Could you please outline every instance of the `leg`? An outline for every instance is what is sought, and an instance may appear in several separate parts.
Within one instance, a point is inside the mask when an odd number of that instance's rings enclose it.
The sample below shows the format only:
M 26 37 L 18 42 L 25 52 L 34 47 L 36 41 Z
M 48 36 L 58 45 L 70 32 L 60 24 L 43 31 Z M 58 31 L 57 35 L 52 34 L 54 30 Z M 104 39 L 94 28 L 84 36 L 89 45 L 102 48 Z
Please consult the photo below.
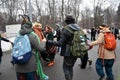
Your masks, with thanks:
M 81 59 L 81 69 L 85 69 L 87 65 L 88 58 L 88 54 L 89 53 L 85 54 L 85 56 L 79 59 Z
M 96 70 L 97 74 L 101 77 L 104 77 L 105 76 L 103 68 L 103 62 L 102 64 L 103 60 L 101 59 L 97 59 L 96 64 Z
M 15 74 L 17 75 L 17 80 L 27 80 L 26 77 L 25 73 L 19 73 Z
M 27 79 L 28 80 L 37 80 L 37 75 L 35 71 L 33 72 L 26 73 Z
M 73 67 L 77 59 L 76 57 L 70 56 L 65 56 L 64 58 L 63 65 L 63 69 L 65 76 L 66 80 L 72 80 L 73 76 Z
M 114 63 L 114 59 L 110 59 L 112 60 L 107 60 L 107 62 L 105 66 L 106 76 L 107 74 L 107 80 L 114 80 L 113 73 L 112 72 L 112 68 Z

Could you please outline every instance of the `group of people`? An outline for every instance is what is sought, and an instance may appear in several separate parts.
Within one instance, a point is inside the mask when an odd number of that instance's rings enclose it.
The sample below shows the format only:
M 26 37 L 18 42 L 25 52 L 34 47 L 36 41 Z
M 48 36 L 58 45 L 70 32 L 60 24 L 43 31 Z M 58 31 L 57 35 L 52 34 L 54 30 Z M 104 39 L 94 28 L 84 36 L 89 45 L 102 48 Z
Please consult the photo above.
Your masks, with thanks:
M 101 33 L 100 32 L 100 29 L 98 27 L 97 29 L 94 27 L 92 27 L 91 30 L 91 41 L 95 41 L 96 39 L 97 34 Z M 110 28 L 111 32 L 115 35 L 115 39 L 117 39 L 119 35 L 119 31 L 118 28 L 114 26 L 115 27 L 112 27 Z
M 38 80 L 37 78 L 36 69 L 37 71 L 37 66 L 35 57 L 34 53 L 35 54 L 34 50 L 38 50 L 40 53 L 42 58 L 50 63 L 48 63 L 48 66 L 50 66 L 54 65 L 55 62 L 54 61 L 56 50 L 57 52 L 56 46 L 61 48 L 61 52 L 60 55 L 63 56 L 63 69 L 64 75 L 66 80 L 73 80 L 73 68 L 78 57 L 73 56 L 70 50 L 70 47 L 66 45 L 73 43 L 72 42 L 72 40 L 74 35 L 64 28 L 63 28 L 61 32 L 58 40 L 56 41 L 52 40 L 54 39 L 53 32 L 53 28 L 47 25 L 46 24 L 44 31 L 42 29 L 42 25 L 37 23 L 32 26 L 32 24 L 28 16 L 24 16 L 24 18 L 22 21 L 21 26 L 21 30 L 18 32 L 22 35 L 28 34 L 28 36 L 30 40 L 30 42 L 32 49 L 33 54 L 32 55 L 29 61 L 25 64 L 16 64 L 14 65 L 16 70 L 17 80 Z M 94 41 L 89 43 L 88 43 L 90 47 L 89 47 L 91 50 L 94 45 L 99 45 L 98 53 L 98 57 L 96 61 L 96 71 L 99 76 L 100 76 L 99 80 L 105 80 L 105 75 L 103 66 L 105 69 L 107 76 L 106 80 L 114 80 L 114 77 L 112 71 L 112 67 L 114 63 L 116 57 L 115 54 L 115 50 L 110 51 L 106 49 L 105 49 L 103 45 L 100 45 L 104 43 L 104 33 L 106 32 L 110 32 L 109 26 L 105 25 L 101 25 L 100 27 L 99 25 L 100 33 L 98 34 L 98 38 L 95 40 L 93 37 Z M 65 27 L 69 27 L 70 29 L 74 31 L 79 31 L 77 30 L 83 29 L 81 27 L 77 25 L 74 18 L 70 15 L 67 15 L 65 21 Z M 81 58 L 82 64 L 83 64 L 83 68 L 85 68 L 86 64 L 84 61 L 86 61 L 87 63 L 88 58 L 88 54 L 86 54 L 86 58 Z M 34 35 L 28 33 L 32 32 L 33 30 L 38 36 L 40 40 L 40 42 L 39 44 L 37 37 Z M 69 25 L 73 24 L 72 25 L 74 26 L 67 26 Z M 0 39 L 2 39 L 1 36 Z M 102 56 L 103 54 L 104 56 L 104 57 Z M 9 40 L 8 42 L 10 42 Z M 46 44 L 46 48 L 45 46 Z M 49 52 L 46 52 L 47 51 Z

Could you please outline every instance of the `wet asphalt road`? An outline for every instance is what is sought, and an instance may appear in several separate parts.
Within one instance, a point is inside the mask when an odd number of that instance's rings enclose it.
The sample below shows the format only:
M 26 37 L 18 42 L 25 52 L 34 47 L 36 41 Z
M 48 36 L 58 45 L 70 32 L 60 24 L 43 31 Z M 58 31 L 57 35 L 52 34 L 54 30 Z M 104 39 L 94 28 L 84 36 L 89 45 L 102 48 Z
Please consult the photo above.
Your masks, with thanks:
M 91 66 L 87 65 L 87 68 L 84 70 L 80 69 L 80 67 L 78 65 L 81 63 L 79 57 L 74 67 L 74 73 L 73 80 L 98 80 L 99 77 L 98 76 L 95 69 L 95 63 L 97 56 L 97 50 L 98 46 L 94 46 L 94 48 L 93 49 L 89 51 L 89 57 L 93 62 L 93 64 Z M 43 61 L 42 62 L 43 67 L 45 74 L 47 74 L 50 78 L 50 80 L 65 80 L 62 68 L 63 57 L 62 57 L 58 54 L 56 54 L 55 61 L 55 65 L 51 67 L 47 67 L 47 63 Z M 14 68 L 11 64 L 10 62 L 11 58 L 11 51 L 7 51 L 9 52 L 4 52 L 3 56 L 4 55 L 2 58 L 3 58 L 2 64 L 0 66 L 0 72 L 2 72 L 2 75 L 0 75 L 0 80 L 16 80 L 16 77 Z M 116 80 L 120 80 L 119 76 L 120 78 L 120 39 L 117 44 L 117 47 L 116 52 L 117 58 L 115 62 L 113 67 L 113 71 L 115 79 Z

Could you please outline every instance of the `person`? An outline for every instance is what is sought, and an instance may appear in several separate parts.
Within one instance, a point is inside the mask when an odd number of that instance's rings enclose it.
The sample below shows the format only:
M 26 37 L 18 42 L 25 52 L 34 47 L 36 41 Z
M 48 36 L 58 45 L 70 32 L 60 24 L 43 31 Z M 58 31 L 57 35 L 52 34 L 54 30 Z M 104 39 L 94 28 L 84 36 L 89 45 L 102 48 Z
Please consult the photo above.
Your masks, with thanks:
M 97 40 L 90 43 L 88 44 L 92 46 L 95 45 L 99 45 L 98 52 L 98 57 L 96 61 L 96 71 L 99 76 L 100 76 L 99 80 L 104 80 L 105 79 L 105 75 L 103 67 L 105 67 L 105 71 L 107 76 L 107 80 L 114 80 L 112 69 L 116 56 L 115 54 L 115 50 L 111 50 L 111 51 L 106 49 L 104 46 L 105 45 L 101 45 L 104 44 L 104 33 L 106 32 L 110 32 L 109 28 L 110 27 L 106 25 L 102 25 L 98 27 L 100 27 L 100 32 L 98 36 Z
M 118 31 L 117 27 L 112 27 L 111 30 L 115 37 L 116 40 L 119 34 L 119 29 Z
M 29 38 L 32 50 L 32 55 L 30 59 L 27 63 L 23 64 L 14 64 L 14 65 L 16 72 L 17 80 L 38 80 L 37 77 L 37 73 L 36 72 L 37 68 L 37 64 L 35 56 L 35 50 L 38 50 L 40 52 L 45 51 L 45 50 L 44 46 L 40 43 L 39 42 L 37 37 L 35 37 L 37 36 L 29 33 L 33 32 L 32 25 L 32 24 L 28 16 L 26 15 L 21 16 L 23 17 L 23 19 L 21 25 L 21 31 L 20 29 L 19 34 L 23 35 L 27 34 Z M 44 55 L 48 55 L 46 54 L 44 53 Z
M 73 34 L 66 29 L 64 28 L 63 27 L 61 35 L 61 39 L 58 41 L 54 41 L 48 40 L 47 43 L 58 46 L 61 46 L 61 51 L 60 55 L 63 56 L 63 69 L 64 75 L 66 80 L 72 80 L 73 78 L 73 68 L 75 63 L 77 59 L 77 57 L 73 56 L 70 50 L 70 46 L 68 45 L 71 45 L 73 37 Z M 75 22 L 75 18 L 74 20 L 73 16 L 69 15 L 68 16 L 67 15 L 65 20 L 66 26 L 64 27 L 69 27 L 71 29 L 75 31 L 77 31 L 81 29 Z M 72 25 L 74 26 L 71 26 Z
M 55 63 L 55 61 L 54 61 L 56 53 L 57 47 L 52 45 L 48 43 L 46 43 L 46 50 L 47 50 L 49 54 L 49 58 L 50 60 L 47 66 L 49 67 L 54 65 Z M 45 26 L 46 38 L 48 40 L 52 40 L 53 42 L 54 38 L 53 33 L 53 29 L 48 25 Z M 53 51 L 52 52 L 52 50 L 53 50 Z
M 37 35 L 41 43 L 44 41 L 46 41 L 46 39 L 43 33 L 42 28 L 42 24 L 41 24 L 37 22 L 36 21 L 33 25 L 33 27 L 32 27 L 34 31 Z M 45 56 L 41 54 L 40 57 L 41 60 L 41 56 L 43 60 L 48 62 L 49 60 L 50 59 Z M 45 45 L 44 43 L 43 45 Z
M 91 30 L 91 41 L 95 41 L 96 31 L 97 30 L 93 27 Z
M 59 41 L 61 37 L 61 33 L 62 29 L 59 27 L 61 27 L 59 22 L 58 24 L 57 22 L 56 27 L 56 36 L 54 36 L 58 39 L 56 40 Z M 61 51 L 61 47 L 59 46 L 58 45 L 57 52 L 60 52 Z
M 81 69 L 85 69 L 87 65 L 88 62 L 90 66 L 91 64 L 92 66 L 92 60 L 90 60 L 88 56 L 88 51 L 87 54 L 86 54 L 82 57 L 80 57 L 81 63 L 80 65 L 79 65 Z M 87 43 L 91 42 L 90 41 L 90 39 L 86 36 L 88 35 L 87 31 L 84 30 L 85 35 L 87 39 Z
M 2 38 L 2 34 L 0 34 L 0 65 L 2 61 L 2 55 L 3 57 L 1 45 L 1 40 L 8 42 L 10 42 L 12 45 L 13 47 L 13 42 L 12 42 L 9 40 L 3 37 Z M 0 71 L 0 76 L 2 74 Z

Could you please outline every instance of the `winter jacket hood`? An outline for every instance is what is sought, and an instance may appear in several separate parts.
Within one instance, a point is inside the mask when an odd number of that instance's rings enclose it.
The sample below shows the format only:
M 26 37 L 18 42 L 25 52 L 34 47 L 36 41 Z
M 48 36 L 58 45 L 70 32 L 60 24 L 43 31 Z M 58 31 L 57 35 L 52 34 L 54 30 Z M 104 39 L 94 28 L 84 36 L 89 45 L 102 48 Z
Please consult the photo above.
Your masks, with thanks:
M 80 26 L 76 24 L 69 24 L 68 27 L 75 31 L 80 30 Z
M 19 32 L 21 35 L 28 34 L 33 31 L 31 25 L 27 24 L 23 24 L 22 26 L 21 24 L 21 30 Z

